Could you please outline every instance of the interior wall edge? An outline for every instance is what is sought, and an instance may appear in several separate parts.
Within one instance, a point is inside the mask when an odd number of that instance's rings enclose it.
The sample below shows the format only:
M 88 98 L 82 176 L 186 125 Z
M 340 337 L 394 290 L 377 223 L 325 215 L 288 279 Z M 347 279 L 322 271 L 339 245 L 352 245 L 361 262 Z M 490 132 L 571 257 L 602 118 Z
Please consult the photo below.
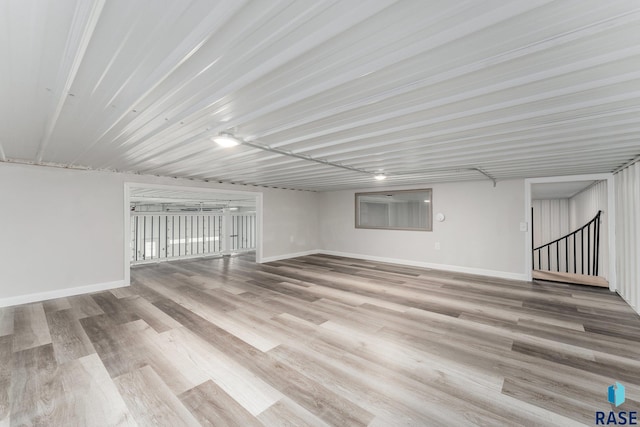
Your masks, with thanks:
M 618 279 L 619 285 L 616 289 L 618 294 L 640 315 L 640 265 L 637 261 L 640 254 L 640 227 L 637 222 L 640 215 L 640 163 L 635 163 L 615 174 L 615 201 L 614 206 L 617 219 L 614 233 L 618 255 L 615 269 Z
M 130 285 L 123 280 L 89 285 L 62 289 L 51 291 L 35 293 L 4 298 L 0 299 L 0 308 L 24 304 L 39 302 L 54 299 L 109 290 L 128 286 Z

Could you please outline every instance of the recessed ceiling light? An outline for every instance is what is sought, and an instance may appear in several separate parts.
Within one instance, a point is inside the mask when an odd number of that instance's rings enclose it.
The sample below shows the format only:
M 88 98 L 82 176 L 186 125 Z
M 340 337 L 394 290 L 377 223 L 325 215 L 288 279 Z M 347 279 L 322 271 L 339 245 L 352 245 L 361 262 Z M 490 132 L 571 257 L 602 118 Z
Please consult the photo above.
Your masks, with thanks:
M 383 173 L 378 173 L 374 175 L 374 177 L 375 179 L 380 181 L 386 179 L 386 175 Z
M 219 135 L 212 138 L 212 140 L 222 147 L 231 147 L 239 145 L 241 142 L 240 140 L 232 135 L 223 133 Z

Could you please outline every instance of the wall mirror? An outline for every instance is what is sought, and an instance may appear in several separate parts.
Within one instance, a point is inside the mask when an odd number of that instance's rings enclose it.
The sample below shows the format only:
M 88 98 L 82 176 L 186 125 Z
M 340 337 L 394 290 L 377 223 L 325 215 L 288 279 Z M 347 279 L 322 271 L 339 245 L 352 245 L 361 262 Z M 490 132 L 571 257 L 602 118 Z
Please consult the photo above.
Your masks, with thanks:
M 355 193 L 355 228 L 403 230 L 432 231 L 432 189 L 419 189 L 417 190 L 397 190 L 377 192 Z

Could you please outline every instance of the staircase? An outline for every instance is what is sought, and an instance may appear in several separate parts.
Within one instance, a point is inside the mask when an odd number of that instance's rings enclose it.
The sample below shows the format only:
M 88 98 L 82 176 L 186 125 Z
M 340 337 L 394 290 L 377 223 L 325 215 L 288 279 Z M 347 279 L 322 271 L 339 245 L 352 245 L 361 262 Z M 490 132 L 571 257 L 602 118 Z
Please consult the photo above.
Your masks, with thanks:
M 553 241 L 537 247 L 533 247 L 533 236 L 532 240 L 532 260 L 533 272 L 532 277 L 535 279 L 602 287 L 608 287 L 608 281 L 602 277 L 598 276 L 600 233 L 600 218 L 603 211 L 598 211 L 595 217 L 583 226 L 568 234 Z

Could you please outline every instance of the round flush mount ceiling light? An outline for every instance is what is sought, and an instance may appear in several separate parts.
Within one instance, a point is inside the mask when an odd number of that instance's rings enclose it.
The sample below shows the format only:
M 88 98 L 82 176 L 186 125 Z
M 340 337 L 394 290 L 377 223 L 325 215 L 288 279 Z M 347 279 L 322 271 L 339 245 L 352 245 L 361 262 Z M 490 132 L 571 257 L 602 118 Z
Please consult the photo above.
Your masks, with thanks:
M 239 139 L 234 136 L 230 134 L 223 133 L 219 135 L 212 138 L 212 140 L 220 146 L 225 148 L 239 145 L 241 142 Z
M 376 173 L 374 176 L 375 179 L 379 181 L 386 179 L 386 175 L 383 173 Z

